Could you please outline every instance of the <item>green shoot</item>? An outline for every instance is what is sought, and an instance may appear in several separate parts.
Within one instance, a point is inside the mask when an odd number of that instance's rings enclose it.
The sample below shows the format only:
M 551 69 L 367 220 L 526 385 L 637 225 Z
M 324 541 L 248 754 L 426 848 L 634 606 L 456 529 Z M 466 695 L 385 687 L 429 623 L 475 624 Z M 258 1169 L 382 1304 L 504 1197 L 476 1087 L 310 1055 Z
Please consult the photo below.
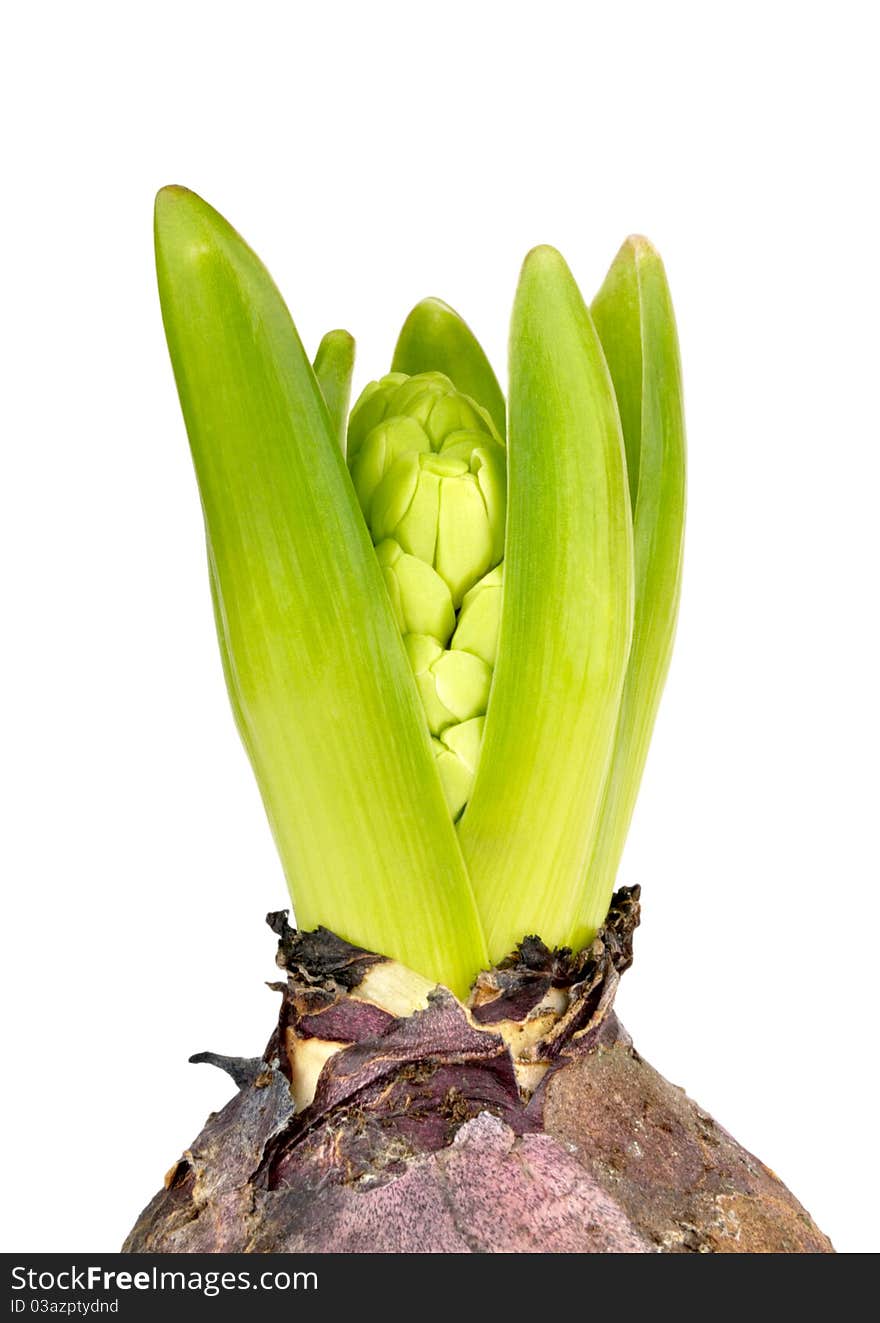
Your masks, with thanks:
M 463 993 L 485 960 L 485 949 L 469 883 L 387 593 L 323 397 L 289 315 L 267 271 L 235 231 L 209 205 L 184 189 L 162 190 L 155 209 L 157 266 L 164 322 L 198 480 L 209 545 L 216 613 L 233 706 L 269 815 L 301 927 L 326 924 L 350 939 L 384 952 Z
M 591 308 L 617 394 L 626 448 L 634 524 L 635 608 L 633 640 L 621 704 L 613 755 L 589 871 L 583 919 L 587 927 L 595 930 L 605 919 L 636 800 L 673 645 L 681 582 L 685 503 L 685 436 L 679 354 L 673 310 L 663 266 L 658 254 L 644 238 L 634 237 L 625 242 Z
M 493 960 L 502 957 L 527 933 L 539 933 L 548 944 L 578 944 L 584 936 L 581 897 L 609 764 L 632 629 L 633 571 L 632 535 L 622 434 L 610 377 L 591 318 L 565 262 L 553 248 L 538 248 L 526 257 L 514 306 L 510 342 L 509 485 L 504 587 L 498 655 L 475 786 L 458 831 Z

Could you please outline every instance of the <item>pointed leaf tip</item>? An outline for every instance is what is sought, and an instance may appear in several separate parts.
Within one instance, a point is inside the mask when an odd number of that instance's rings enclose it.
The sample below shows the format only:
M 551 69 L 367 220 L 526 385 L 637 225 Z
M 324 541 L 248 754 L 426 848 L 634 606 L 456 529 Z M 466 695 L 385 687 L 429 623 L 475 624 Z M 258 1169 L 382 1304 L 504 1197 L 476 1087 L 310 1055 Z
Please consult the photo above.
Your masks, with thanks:
M 506 408 L 501 389 L 487 356 L 469 327 L 454 309 L 438 298 L 430 297 L 423 300 L 412 309 L 401 330 L 392 360 L 392 370 L 414 375 L 428 371 L 439 371 L 450 378 L 457 390 L 468 396 L 488 412 L 501 438 L 505 436 Z
M 534 247 L 527 253 L 522 265 L 522 274 L 532 271 L 568 269 L 568 265 L 560 251 L 551 245 L 542 244 Z
M 343 454 L 346 449 L 346 434 L 351 385 L 355 356 L 355 340 L 350 333 L 342 329 L 336 329 L 326 333 L 321 340 L 313 365 L 315 374 L 330 416 L 332 428 Z
M 182 214 L 182 209 L 198 207 L 210 211 L 214 211 L 199 195 L 182 185 L 166 185 L 159 189 L 156 195 L 154 205 L 154 213 L 157 224 L 165 222 L 175 216 Z
M 643 251 L 658 256 L 657 250 L 648 238 L 644 235 L 640 233 L 633 233 L 627 236 L 623 246 L 630 245 L 635 251 Z
M 636 265 L 651 263 L 662 269 L 663 265 L 660 253 L 648 238 L 641 234 L 636 233 L 630 235 L 625 239 L 611 268 L 629 253 Z

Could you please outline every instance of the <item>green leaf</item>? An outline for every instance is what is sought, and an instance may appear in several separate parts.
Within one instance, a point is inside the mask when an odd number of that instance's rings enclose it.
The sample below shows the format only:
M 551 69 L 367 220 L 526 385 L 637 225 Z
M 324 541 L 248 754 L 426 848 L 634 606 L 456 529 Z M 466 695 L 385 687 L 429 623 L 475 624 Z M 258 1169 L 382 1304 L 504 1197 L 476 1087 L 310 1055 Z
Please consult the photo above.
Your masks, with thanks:
M 588 311 L 562 257 L 551 248 L 538 248 L 526 257 L 515 301 L 511 328 L 507 540 L 498 656 L 473 794 L 458 829 L 487 936 L 490 959 L 502 958 L 525 934 L 538 933 L 550 944 L 578 944 L 583 940 L 582 892 L 613 741 L 632 628 L 633 561 L 632 534 L 622 434 L 610 376 Z
M 353 941 L 388 954 L 462 994 L 486 959 L 481 930 L 416 692 L 379 568 L 321 392 L 286 308 L 263 265 L 225 220 L 193 193 L 173 187 L 158 194 L 155 223 L 157 266 L 163 317 L 203 505 L 222 653 L 234 707 L 275 835 L 300 926 L 326 925 Z
M 414 375 L 429 371 L 438 371 L 447 376 L 459 390 L 487 410 L 501 437 L 505 437 L 505 401 L 495 374 L 484 352 L 468 326 L 454 310 L 439 299 L 427 298 L 416 305 L 407 318 L 400 333 L 393 358 L 392 371 Z
M 314 362 L 314 373 L 329 413 L 332 431 L 337 438 L 341 451 L 345 455 L 347 423 L 355 354 L 355 340 L 346 330 L 334 330 L 325 334 L 321 341 Z
M 685 514 L 686 455 L 680 363 L 674 315 L 663 265 L 655 249 L 641 236 L 626 240 L 593 303 L 592 314 L 614 382 L 624 432 L 633 509 L 635 573 L 635 607 L 634 632 L 612 760 L 588 881 L 584 922 L 595 928 L 605 919 L 639 788 L 672 650 L 680 592 Z

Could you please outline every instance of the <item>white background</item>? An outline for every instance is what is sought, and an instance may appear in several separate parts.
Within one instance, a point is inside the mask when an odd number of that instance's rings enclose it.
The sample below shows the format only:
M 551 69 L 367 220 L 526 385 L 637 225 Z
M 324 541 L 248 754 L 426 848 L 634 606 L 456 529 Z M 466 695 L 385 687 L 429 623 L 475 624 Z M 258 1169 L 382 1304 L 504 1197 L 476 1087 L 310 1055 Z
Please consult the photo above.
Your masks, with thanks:
M 151 203 L 158 185 L 181 182 L 204 194 L 242 231 L 274 272 L 308 346 L 337 324 L 358 336 L 358 386 L 387 368 L 399 323 L 417 297 L 436 293 L 461 309 L 504 374 L 506 323 L 521 257 L 537 241 L 560 246 L 590 298 L 626 233 L 644 231 L 663 252 L 678 312 L 688 406 L 690 481 L 686 575 L 677 648 L 622 875 L 644 883 L 644 921 L 619 1007 L 642 1052 L 780 1173 L 842 1250 L 877 1250 L 877 753 L 878 229 L 875 5 L 855 4 L 416 4 L 151 3 L 20 6 L 4 41 L 3 365 L 2 612 L 5 1089 L 4 1250 L 114 1250 L 170 1165 L 232 1088 L 218 1072 L 185 1063 L 195 1049 L 257 1054 L 271 1031 L 274 942 L 262 919 L 287 896 L 257 792 L 228 712 L 212 625 L 197 496 L 162 334 L 152 269 Z

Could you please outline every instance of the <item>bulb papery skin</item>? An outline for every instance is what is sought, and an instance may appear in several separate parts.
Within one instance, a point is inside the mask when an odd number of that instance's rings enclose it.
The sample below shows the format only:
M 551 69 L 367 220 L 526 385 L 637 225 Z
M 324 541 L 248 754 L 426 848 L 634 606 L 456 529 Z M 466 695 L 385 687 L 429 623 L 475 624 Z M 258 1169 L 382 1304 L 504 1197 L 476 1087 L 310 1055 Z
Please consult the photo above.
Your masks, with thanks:
M 396 962 L 346 943 L 325 929 L 296 933 L 281 912 L 267 917 L 280 942 L 275 963 L 286 973 L 277 1025 L 261 1058 L 231 1058 L 203 1052 L 191 1059 L 227 1070 L 239 1091 L 186 1148 L 125 1241 L 127 1253 L 678 1253 L 831 1253 L 831 1244 L 779 1179 L 637 1053 L 614 1011 L 615 989 L 632 959 L 632 934 L 638 919 L 638 889 L 622 889 L 594 941 L 584 951 L 551 950 L 537 937 L 529 938 L 497 968 L 481 973 L 465 1002 Z
M 349 424 L 347 458 L 355 491 L 371 536 L 422 703 L 449 811 L 456 820 L 466 807 L 475 776 L 496 655 L 500 621 L 506 508 L 506 450 L 487 411 L 460 391 L 440 372 L 425 372 L 410 377 L 396 371 L 367 386 L 354 407 Z

